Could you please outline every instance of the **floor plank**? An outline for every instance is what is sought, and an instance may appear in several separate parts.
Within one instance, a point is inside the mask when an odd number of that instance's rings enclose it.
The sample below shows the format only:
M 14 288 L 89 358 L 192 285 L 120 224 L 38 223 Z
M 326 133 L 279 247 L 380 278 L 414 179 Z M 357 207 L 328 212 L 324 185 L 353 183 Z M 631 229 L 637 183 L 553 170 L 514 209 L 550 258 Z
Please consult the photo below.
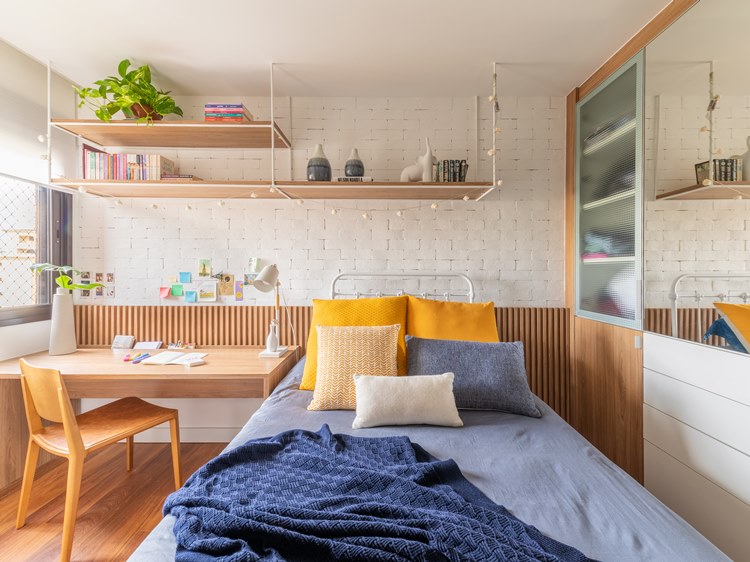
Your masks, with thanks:
M 173 482 L 169 444 L 135 444 L 135 467 L 129 474 L 125 468 L 125 444 L 117 444 L 95 452 L 86 459 L 73 547 L 72 560 L 77 561 L 113 561 L 126 560 L 145 536 L 161 520 L 161 510 L 165 497 L 173 491 Z M 65 460 L 55 460 L 37 471 L 25 527 L 19 530 L 15 530 L 15 520 L 20 490 L 20 481 L 0 491 L 0 561 L 17 562 L 28 561 L 43 562 L 59 560 L 67 465 Z M 182 443 L 183 475 L 187 477 L 224 448 L 226 444 L 216 443 Z

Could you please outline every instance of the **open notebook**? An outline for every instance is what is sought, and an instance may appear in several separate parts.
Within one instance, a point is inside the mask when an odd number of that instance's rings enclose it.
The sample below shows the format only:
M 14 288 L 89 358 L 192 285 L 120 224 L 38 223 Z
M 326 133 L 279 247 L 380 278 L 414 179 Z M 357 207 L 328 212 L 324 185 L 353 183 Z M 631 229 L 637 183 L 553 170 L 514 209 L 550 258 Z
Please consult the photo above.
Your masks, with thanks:
M 161 365 L 173 364 L 176 365 L 192 365 L 201 364 L 203 359 L 208 353 L 187 353 L 168 351 L 147 358 L 141 362 L 144 364 Z

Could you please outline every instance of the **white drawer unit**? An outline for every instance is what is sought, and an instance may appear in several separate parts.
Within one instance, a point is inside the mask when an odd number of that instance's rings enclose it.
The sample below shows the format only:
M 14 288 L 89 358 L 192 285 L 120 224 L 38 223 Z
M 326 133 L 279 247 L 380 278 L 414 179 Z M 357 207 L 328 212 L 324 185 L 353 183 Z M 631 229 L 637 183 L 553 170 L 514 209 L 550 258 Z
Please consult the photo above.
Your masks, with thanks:
M 654 334 L 646 333 L 644 337 L 644 467 L 646 488 L 697 529 L 735 561 L 750 561 L 750 356 L 717 349 L 707 346 Z

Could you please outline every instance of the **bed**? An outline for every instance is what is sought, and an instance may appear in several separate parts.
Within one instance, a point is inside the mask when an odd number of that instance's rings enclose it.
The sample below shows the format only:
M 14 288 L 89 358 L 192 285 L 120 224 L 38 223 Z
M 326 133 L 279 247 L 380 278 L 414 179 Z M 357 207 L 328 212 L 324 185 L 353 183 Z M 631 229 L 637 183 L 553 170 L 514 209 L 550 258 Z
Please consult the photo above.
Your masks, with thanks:
M 535 401 L 542 414 L 541 419 L 494 411 L 460 411 L 464 427 L 400 426 L 353 430 L 354 411 L 307 411 L 313 392 L 298 389 L 304 368 L 304 357 L 283 380 L 228 446 L 228 451 L 252 439 L 271 436 L 292 429 L 317 431 L 326 423 L 334 433 L 373 437 L 405 435 L 435 457 L 455 460 L 466 478 L 493 501 L 508 508 L 512 514 L 554 539 L 578 549 L 591 558 L 602 560 L 642 561 L 698 561 L 729 560 L 721 552 L 628 475 L 605 457 L 536 396 Z M 168 514 L 132 555 L 130 560 L 137 562 L 175 560 L 176 544 L 173 529 L 175 519 Z

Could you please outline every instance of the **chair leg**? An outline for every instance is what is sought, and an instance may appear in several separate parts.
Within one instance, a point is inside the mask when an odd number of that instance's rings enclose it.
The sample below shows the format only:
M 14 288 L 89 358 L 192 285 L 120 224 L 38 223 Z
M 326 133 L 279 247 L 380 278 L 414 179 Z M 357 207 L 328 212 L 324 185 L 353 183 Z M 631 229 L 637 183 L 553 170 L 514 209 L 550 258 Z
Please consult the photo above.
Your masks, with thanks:
M 61 558 L 61 562 L 69 562 L 71 557 L 73 538 L 78 506 L 81 482 L 83 470 L 83 457 L 71 456 L 69 460 L 63 528 Z
M 180 453 L 179 424 L 177 415 L 175 412 L 175 417 L 170 420 L 170 432 L 171 440 L 172 460 L 175 484 L 175 490 L 179 489 L 182 485 Z
M 19 529 L 24 526 L 34 478 L 40 447 L 33 439 L 29 439 L 22 483 L 21 492 L 16 523 L 16 528 Z
M 133 467 L 134 449 L 134 436 L 128 436 L 126 442 L 126 467 L 127 471 L 131 471 Z

